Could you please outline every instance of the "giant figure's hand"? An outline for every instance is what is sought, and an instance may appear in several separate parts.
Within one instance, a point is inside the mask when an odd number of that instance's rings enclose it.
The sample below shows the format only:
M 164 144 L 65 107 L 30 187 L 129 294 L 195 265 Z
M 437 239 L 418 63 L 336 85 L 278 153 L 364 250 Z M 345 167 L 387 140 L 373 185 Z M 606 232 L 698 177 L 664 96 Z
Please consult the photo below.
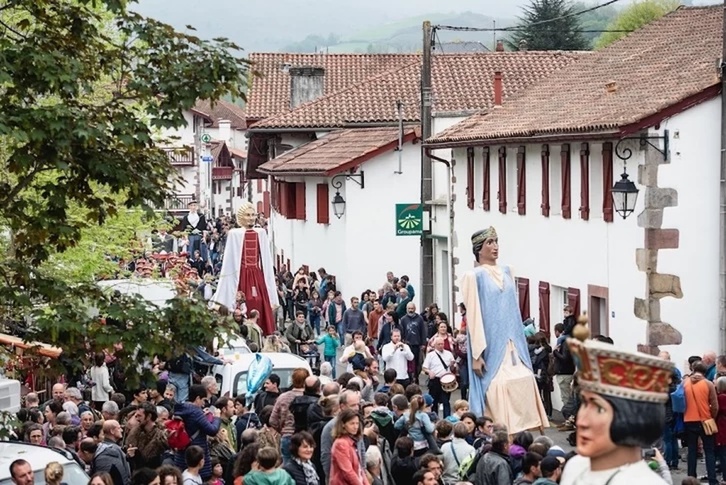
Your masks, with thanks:
M 485 371 L 486 372 L 487 371 L 485 362 L 481 356 L 476 359 L 474 359 L 472 363 L 472 367 L 474 371 L 477 376 L 482 377 Z

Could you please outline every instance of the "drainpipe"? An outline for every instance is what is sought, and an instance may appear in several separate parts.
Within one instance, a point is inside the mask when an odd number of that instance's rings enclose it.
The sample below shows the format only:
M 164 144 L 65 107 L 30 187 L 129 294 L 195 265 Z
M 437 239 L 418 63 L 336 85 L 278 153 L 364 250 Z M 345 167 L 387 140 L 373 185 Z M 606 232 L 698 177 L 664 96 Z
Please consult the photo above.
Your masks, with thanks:
M 404 131 L 403 122 L 403 104 L 401 100 L 398 100 L 396 103 L 398 115 L 399 124 L 398 129 L 399 129 L 398 148 L 398 170 L 393 172 L 395 174 L 402 174 L 402 156 Z
M 430 148 L 426 148 L 425 153 L 431 160 L 442 163 L 447 166 L 447 210 L 449 221 L 448 227 L 447 248 L 448 255 L 447 268 L 449 275 L 449 282 L 448 295 L 450 306 L 449 314 L 452 315 L 457 309 L 454 289 L 453 239 L 454 233 L 454 216 L 452 194 L 453 166 L 452 162 L 433 155 Z
M 719 231 L 720 235 L 719 258 L 719 307 L 720 353 L 726 352 L 726 22 L 722 25 L 724 34 L 723 38 L 722 55 L 720 66 L 721 83 L 722 87 L 721 96 L 721 149 L 720 172 L 720 224 Z M 724 0 L 724 20 L 726 21 L 726 0 Z

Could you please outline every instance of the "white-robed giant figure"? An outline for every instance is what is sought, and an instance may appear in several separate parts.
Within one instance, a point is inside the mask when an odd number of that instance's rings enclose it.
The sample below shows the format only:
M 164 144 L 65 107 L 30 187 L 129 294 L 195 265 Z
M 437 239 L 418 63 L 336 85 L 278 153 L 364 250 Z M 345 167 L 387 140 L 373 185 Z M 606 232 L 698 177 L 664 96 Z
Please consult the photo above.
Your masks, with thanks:
M 510 434 L 528 429 L 545 427 L 549 425 L 533 373 L 518 301 L 515 282 L 509 267 L 498 265 L 498 237 L 494 227 L 472 234 L 473 253 L 476 259 L 475 268 L 464 275 L 461 285 L 464 303 L 467 309 L 467 325 L 469 347 L 468 358 L 470 385 L 469 401 L 471 410 L 478 416 L 486 414 L 496 422 L 505 424 Z
M 212 298 L 214 302 L 224 305 L 230 309 L 234 309 L 238 290 L 244 293 L 248 312 L 253 309 L 259 311 L 259 324 L 266 336 L 275 332 L 273 305 L 277 303 L 277 297 L 273 265 L 268 236 L 264 229 L 254 227 L 256 212 L 251 204 L 245 203 L 238 209 L 236 217 L 239 227 L 228 232 L 221 270 L 217 290 Z

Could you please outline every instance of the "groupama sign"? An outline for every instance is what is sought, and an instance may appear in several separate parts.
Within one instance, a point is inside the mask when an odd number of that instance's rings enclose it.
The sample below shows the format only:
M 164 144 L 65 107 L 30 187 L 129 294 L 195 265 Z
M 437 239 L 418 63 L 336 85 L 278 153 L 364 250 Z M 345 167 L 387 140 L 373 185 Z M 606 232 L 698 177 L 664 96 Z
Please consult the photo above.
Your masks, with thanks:
M 423 232 L 423 205 L 420 203 L 416 203 L 412 204 L 396 204 L 396 209 L 395 213 L 396 221 L 396 236 L 420 236 Z

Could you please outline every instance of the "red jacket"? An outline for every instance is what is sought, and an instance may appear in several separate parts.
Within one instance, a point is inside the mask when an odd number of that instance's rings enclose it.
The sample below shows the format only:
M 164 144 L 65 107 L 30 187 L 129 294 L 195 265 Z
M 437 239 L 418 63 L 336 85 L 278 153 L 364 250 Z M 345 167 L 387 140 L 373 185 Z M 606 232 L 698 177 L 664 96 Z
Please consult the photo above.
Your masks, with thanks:
M 718 427 L 718 432 L 716 436 L 716 446 L 722 446 L 726 445 L 726 393 L 722 393 L 717 395 L 718 401 L 718 413 L 716 419 Z
M 331 464 L 329 485 L 368 485 L 367 479 L 362 471 L 357 451 L 356 442 L 350 437 L 340 437 L 335 440 L 331 449 Z

